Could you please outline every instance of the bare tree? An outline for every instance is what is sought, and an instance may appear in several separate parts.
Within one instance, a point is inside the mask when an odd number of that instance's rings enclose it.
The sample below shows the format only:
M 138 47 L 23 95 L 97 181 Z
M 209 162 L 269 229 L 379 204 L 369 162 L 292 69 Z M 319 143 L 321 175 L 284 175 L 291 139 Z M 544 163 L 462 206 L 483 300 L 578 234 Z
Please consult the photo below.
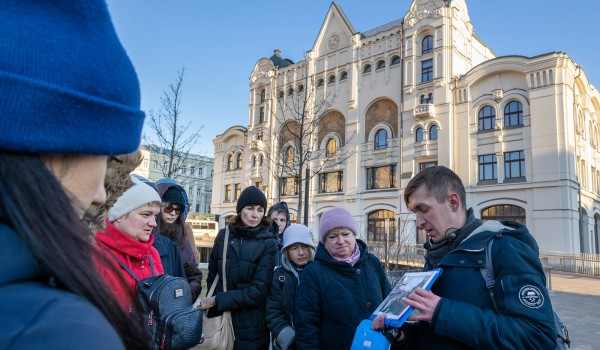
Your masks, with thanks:
M 297 221 L 308 225 L 308 215 L 303 215 L 310 183 L 311 179 L 326 170 L 334 168 L 343 163 L 351 156 L 352 152 L 346 147 L 353 137 L 345 137 L 345 122 L 340 125 L 326 125 L 328 118 L 332 117 L 330 109 L 336 95 L 321 93 L 322 89 L 315 85 L 314 78 L 305 77 L 304 84 L 298 85 L 293 96 L 277 96 L 277 108 L 273 108 L 271 112 L 274 123 L 275 139 L 267 153 L 271 173 L 278 183 L 278 196 L 291 194 L 290 186 L 293 186 L 293 193 L 298 199 L 298 216 Z M 322 149 L 318 143 L 329 127 L 344 134 L 340 138 L 334 150 Z
M 186 123 L 183 119 L 181 105 L 183 86 L 183 81 L 185 69 L 183 67 L 177 74 L 175 81 L 169 84 L 168 88 L 164 92 L 160 99 L 160 108 L 157 110 L 151 109 L 149 112 L 149 125 L 154 134 L 154 139 L 144 136 L 145 144 L 156 152 L 163 155 L 163 162 L 157 162 L 157 166 L 164 176 L 176 179 L 183 175 L 181 170 L 186 166 L 191 149 L 195 146 L 200 137 L 201 125 L 198 129 L 190 130 L 191 121 Z

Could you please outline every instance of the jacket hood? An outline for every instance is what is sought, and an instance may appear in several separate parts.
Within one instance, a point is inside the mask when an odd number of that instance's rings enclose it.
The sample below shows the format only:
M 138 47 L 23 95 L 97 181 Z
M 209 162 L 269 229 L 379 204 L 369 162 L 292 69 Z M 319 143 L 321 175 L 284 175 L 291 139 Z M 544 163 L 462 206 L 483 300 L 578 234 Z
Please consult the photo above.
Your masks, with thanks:
M 2 266 L 2 273 L 0 273 L 0 286 L 7 285 L 17 281 L 22 281 L 43 278 L 43 274 L 40 268 L 28 247 L 24 243 L 17 233 L 4 224 L 0 223 L 0 266 Z
M 355 273 L 354 267 L 347 263 L 339 261 L 334 258 L 329 253 L 326 249 L 323 243 L 320 242 L 317 248 L 315 257 L 315 261 L 318 261 L 334 269 L 354 275 Z M 356 239 L 356 242 L 359 248 L 360 252 L 360 257 L 355 266 L 362 263 L 366 260 L 369 253 L 366 243 L 359 239 Z
M 486 245 L 490 238 L 498 234 L 510 236 L 523 242 L 532 248 L 535 252 L 539 252 L 539 247 L 535 239 L 531 234 L 526 226 L 513 221 L 500 221 L 500 223 L 512 229 L 503 229 L 497 232 L 491 231 L 484 231 L 470 235 L 461 242 L 459 248 L 468 250 L 473 249 L 480 249 Z
M 184 200 L 184 209 L 182 213 L 182 221 L 185 222 L 187 215 L 189 211 L 189 202 L 187 194 L 185 190 L 179 185 L 175 183 L 169 182 L 161 182 L 163 183 L 158 183 L 157 186 L 158 192 L 161 198 L 163 197 L 165 193 L 168 189 L 173 188 L 177 189 L 182 195 Z

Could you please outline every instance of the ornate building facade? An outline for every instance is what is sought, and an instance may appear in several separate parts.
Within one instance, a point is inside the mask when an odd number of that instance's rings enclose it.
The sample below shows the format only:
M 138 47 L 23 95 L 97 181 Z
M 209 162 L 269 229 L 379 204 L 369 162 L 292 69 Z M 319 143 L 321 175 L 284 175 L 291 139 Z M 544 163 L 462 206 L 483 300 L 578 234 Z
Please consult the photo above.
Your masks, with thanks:
M 330 101 L 310 141 L 313 154 L 322 154 L 321 158 L 312 158 L 308 166 L 322 170 L 311 179 L 308 188 L 308 224 L 316 233 L 320 215 L 329 208 L 341 205 L 348 209 L 359 224 L 360 238 L 370 241 L 422 243 L 426 236 L 415 227 L 414 216 L 404 205 L 402 193 L 409 180 L 423 168 L 434 164 L 445 165 L 458 173 L 467 188 L 467 203 L 482 219 L 509 219 L 526 223 L 543 251 L 555 251 L 600 253 L 600 146 L 598 136 L 600 112 L 600 94 L 588 80 L 583 70 L 563 52 L 552 52 L 533 57 L 498 56 L 476 36 L 464 0 L 414 0 L 407 14 L 401 19 L 364 32 L 356 31 L 337 4 L 332 4 L 312 48 L 303 61 L 294 63 L 281 57 L 278 51 L 270 58 L 259 59 L 251 73 L 248 125 L 231 127 L 215 138 L 215 172 L 211 212 L 221 216 L 220 226 L 234 213 L 237 196 L 244 187 L 255 184 L 265 191 L 271 203 L 278 200 L 286 200 L 295 218 L 299 186 L 278 170 L 280 157 L 294 157 L 294 150 L 282 143 L 285 105 L 294 104 L 294 96 L 311 92 L 308 104 L 314 106 L 323 101 Z M 349 156 L 330 166 L 322 166 L 342 151 Z

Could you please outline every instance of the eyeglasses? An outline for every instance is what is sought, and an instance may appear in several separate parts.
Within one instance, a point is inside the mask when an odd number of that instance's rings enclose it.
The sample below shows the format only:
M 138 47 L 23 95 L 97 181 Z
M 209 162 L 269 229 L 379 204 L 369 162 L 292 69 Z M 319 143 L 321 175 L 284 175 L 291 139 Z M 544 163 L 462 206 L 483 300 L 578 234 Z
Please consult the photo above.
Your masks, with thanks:
M 170 205 L 165 206 L 164 208 L 164 212 L 167 214 L 169 214 L 173 212 L 173 210 L 175 211 L 176 215 L 179 215 L 181 212 L 182 208 L 180 207 L 173 207 L 175 206 L 168 204 Z

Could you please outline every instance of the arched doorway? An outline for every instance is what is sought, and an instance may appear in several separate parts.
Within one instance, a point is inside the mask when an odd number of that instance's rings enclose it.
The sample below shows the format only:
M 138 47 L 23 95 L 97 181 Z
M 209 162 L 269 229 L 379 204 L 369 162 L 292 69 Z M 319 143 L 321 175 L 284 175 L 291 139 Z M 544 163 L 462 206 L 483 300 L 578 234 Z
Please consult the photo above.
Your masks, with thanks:
M 586 210 L 582 207 L 580 210 L 581 219 L 580 217 L 580 253 L 591 253 L 590 238 L 588 234 L 589 221 L 589 217 Z
M 594 216 L 594 240 L 595 254 L 600 254 L 600 242 L 599 244 L 600 238 L 599 226 L 600 224 L 600 214 L 596 213 Z
M 368 241 L 391 242 L 396 242 L 396 225 L 395 214 L 393 211 L 385 210 L 379 210 L 368 214 L 368 224 L 367 239 Z

